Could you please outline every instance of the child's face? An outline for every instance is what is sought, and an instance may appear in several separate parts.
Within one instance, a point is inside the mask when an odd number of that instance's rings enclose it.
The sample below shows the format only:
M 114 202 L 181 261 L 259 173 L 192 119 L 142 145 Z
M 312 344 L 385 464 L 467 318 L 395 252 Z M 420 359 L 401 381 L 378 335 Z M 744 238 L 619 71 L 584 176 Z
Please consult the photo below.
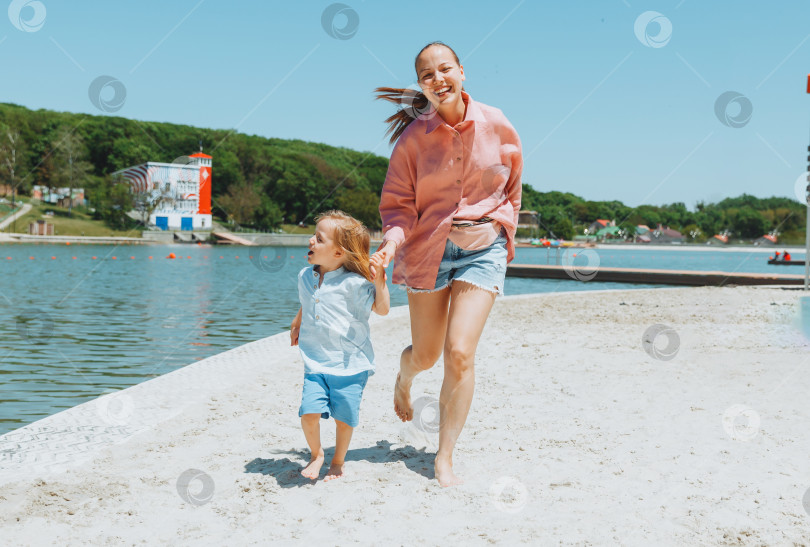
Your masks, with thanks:
M 317 223 L 315 233 L 309 240 L 309 250 L 307 258 L 309 263 L 321 266 L 329 270 L 336 269 L 341 266 L 344 260 L 344 252 L 333 240 L 335 228 L 331 219 L 323 219 Z

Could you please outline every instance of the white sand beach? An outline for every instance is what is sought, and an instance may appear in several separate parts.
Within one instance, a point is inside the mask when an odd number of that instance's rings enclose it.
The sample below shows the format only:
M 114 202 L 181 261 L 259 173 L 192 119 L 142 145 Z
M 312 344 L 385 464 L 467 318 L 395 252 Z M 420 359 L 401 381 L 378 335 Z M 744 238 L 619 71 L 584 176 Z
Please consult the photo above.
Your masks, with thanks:
M 392 410 L 392 392 L 400 351 L 410 341 L 406 307 L 373 321 L 372 334 L 378 373 L 369 380 L 347 459 L 348 476 L 328 483 L 303 479 L 298 473 L 309 457 L 297 415 L 303 366 L 286 333 L 232 350 L 154 380 L 80 406 L 0 437 L 0 523 L 3 545 L 264 545 L 272 543 L 381 544 L 744 545 L 810 545 L 810 403 L 810 343 L 799 322 L 801 289 L 730 287 L 584 292 L 499 298 L 478 348 L 476 396 L 455 456 L 456 468 L 466 483 L 444 490 L 432 478 L 432 462 L 438 436 L 434 411 L 442 377 L 441 363 L 417 378 L 412 395 L 419 404 L 415 423 L 401 424 Z M 321 421 L 325 446 L 333 446 L 334 424 Z

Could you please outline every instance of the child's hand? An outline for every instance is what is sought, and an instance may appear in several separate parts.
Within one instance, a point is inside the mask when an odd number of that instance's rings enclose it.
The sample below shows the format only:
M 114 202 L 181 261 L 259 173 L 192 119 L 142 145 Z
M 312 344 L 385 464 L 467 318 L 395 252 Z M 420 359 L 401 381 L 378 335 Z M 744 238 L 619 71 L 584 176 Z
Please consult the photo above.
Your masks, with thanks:
M 387 277 L 383 263 L 385 258 L 377 253 L 370 258 L 370 267 L 373 277 L 375 284 L 379 286 L 385 284 Z
M 381 263 L 384 268 L 388 266 L 390 262 L 394 257 L 396 250 L 396 243 L 392 241 L 388 241 L 381 245 L 377 250 L 371 257 L 372 260 L 376 258 L 381 259 Z
M 300 328 L 302 321 L 302 311 L 300 308 L 298 312 L 292 322 L 290 330 L 291 346 L 295 346 L 299 344 L 298 343 Z

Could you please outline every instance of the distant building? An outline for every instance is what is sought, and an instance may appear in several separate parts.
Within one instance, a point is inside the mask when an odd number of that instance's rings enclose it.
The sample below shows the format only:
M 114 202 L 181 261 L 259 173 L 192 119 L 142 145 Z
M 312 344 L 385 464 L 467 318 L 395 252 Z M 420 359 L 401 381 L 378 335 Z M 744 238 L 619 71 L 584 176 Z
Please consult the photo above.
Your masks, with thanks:
M 595 234 L 597 238 L 602 240 L 618 238 L 620 233 L 620 228 L 616 226 L 608 226 L 599 230 Z
M 54 225 L 43 220 L 36 220 L 38 221 L 29 223 L 28 234 L 31 235 L 54 235 Z
M 728 239 L 729 241 L 728 235 L 724 234 L 716 234 L 705 243 L 708 245 L 724 245 L 728 244 Z
M 756 246 L 772 246 L 776 245 L 777 241 L 777 236 L 773 234 L 766 234 L 752 242 Z
M 51 188 L 49 192 L 48 186 L 40 185 L 34 185 L 32 191 L 32 198 L 37 199 L 45 203 L 57 205 L 67 208 L 72 205 L 73 207 L 86 204 L 85 193 L 83 188 L 68 188 Z
M 537 211 L 525 210 L 519 211 L 518 223 L 517 227 L 520 228 L 536 229 L 539 224 L 539 217 Z
M 615 226 L 615 221 L 611 221 L 604 219 L 598 219 L 592 223 L 587 229 L 587 234 L 596 234 L 600 230 L 611 226 Z
M 650 228 L 645 225 L 637 225 L 635 231 L 635 236 L 634 241 L 640 243 L 651 243 Z
M 211 202 L 212 156 L 199 152 L 188 157 L 188 162 L 167 163 L 149 162 L 118 171 L 113 175 L 120 175 L 129 181 L 132 191 L 136 193 L 150 193 L 161 201 L 149 218 L 149 223 L 163 230 L 174 229 L 184 230 L 207 229 L 212 228 Z
M 679 243 L 683 243 L 684 237 L 681 233 L 676 230 L 665 227 L 659 224 L 656 229 L 649 232 L 651 243 L 660 243 L 664 244 Z

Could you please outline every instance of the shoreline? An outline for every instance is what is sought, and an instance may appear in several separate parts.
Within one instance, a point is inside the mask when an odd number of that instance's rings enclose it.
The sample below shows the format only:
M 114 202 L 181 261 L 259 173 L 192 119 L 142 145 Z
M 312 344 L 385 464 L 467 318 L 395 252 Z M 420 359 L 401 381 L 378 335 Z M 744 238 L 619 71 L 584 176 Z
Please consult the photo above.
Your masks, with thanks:
M 810 516 L 801 504 L 810 484 L 805 465 L 808 443 L 794 434 L 810 417 L 805 395 L 810 381 L 804 363 L 810 344 L 796 322 L 802 291 L 740 287 L 614 290 L 517 295 L 497 299 L 480 344 L 476 367 L 476 395 L 454 459 L 466 485 L 442 490 L 432 477 L 432 458 L 436 448 L 435 416 L 426 411 L 408 424 L 399 423 L 390 406 L 400 351 L 410 340 L 407 306 L 370 322 L 378 369 L 366 388 L 360 421 L 347 456 L 347 477 L 327 483 L 312 483 L 297 474 L 309 456 L 297 416 L 302 364 L 286 333 L 249 343 L 124 390 L 91 401 L 0 436 L 0 520 L 9 543 L 261 543 L 298 540 L 333 541 L 336 533 L 363 543 L 435 541 L 525 543 L 730 543 L 745 545 L 804 543 L 810 535 Z M 443 370 L 440 363 L 417 378 L 412 395 L 424 410 L 437 403 Z M 663 344 L 645 343 L 655 325 L 668 325 Z M 328 459 L 334 441 L 333 424 L 321 424 Z M 534 328 L 518 328 L 531 316 Z
M 577 249 L 605 249 L 627 251 L 670 251 L 729 252 L 745 252 L 769 254 L 787 249 L 793 254 L 805 252 L 805 246 L 771 246 L 767 247 L 739 245 L 723 246 L 699 244 L 679 245 L 617 244 L 598 243 L 585 246 L 557 247 L 544 247 L 520 243 L 517 248 L 531 248 L 553 250 Z M 19 233 L 12 234 L 0 232 L 0 244 L 27 244 L 54 245 L 67 243 L 81 245 L 153 244 L 158 245 L 197 245 L 199 242 L 163 241 L 158 239 L 138 238 L 119 236 L 35 236 Z M 301 243 L 303 237 L 308 239 L 309 234 L 246 234 L 269 238 L 273 240 L 271 244 L 256 244 L 255 247 L 305 247 L 307 243 Z M 233 244 L 223 243 L 200 242 L 201 245 L 222 246 L 237 246 Z M 378 246 L 383 240 L 371 240 L 371 248 Z

